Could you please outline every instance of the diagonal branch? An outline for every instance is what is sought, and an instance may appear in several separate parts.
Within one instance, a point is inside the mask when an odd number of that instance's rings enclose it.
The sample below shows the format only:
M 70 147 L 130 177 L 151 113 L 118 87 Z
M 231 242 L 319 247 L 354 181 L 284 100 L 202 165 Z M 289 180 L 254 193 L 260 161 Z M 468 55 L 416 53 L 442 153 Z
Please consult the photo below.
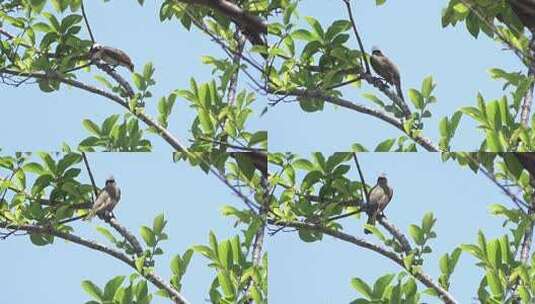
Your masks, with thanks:
M 49 226 L 43 226 L 30 224 L 12 225 L 4 222 L 0 222 L 0 228 L 13 228 L 31 233 L 40 233 L 55 236 L 72 242 L 85 247 L 99 251 L 116 258 L 133 268 L 136 269 L 134 260 L 116 249 L 110 248 L 95 241 L 85 239 L 73 234 L 59 231 Z M 189 302 L 176 290 L 168 283 L 166 282 L 154 272 L 144 272 L 140 274 L 158 288 L 166 291 L 175 304 L 188 304 Z
M 458 0 L 463 4 L 479 18 L 501 41 L 507 45 L 509 49 L 513 51 L 518 58 L 530 69 L 535 69 L 535 66 L 533 66 L 534 61 L 531 55 L 527 55 L 522 52 L 522 50 L 517 47 L 503 34 L 499 30 L 495 25 L 488 20 L 484 15 L 476 6 L 472 4 L 472 0 Z
M 227 0 L 175 0 L 178 2 L 208 7 L 216 10 L 234 21 L 242 31 L 252 34 L 261 35 L 267 34 L 267 24 L 263 19 L 244 10 L 237 5 Z
M 454 304 L 458 303 L 448 291 L 443 288 L 437 283 L 433 281 L 431 277 L 422 271 L 413 271 L 405 268 L 403 260 L 395 253 L 381 246 L 339 231 L 331 229 L 330 228 L 315 224 L 292 221 L 278 221 L 270 220 L 269 223 L 277 226 L 288 227 L 293 227 L 299 229 L 308 229 L 326 234 L 338 239 L 342 240 L 357 246 L 371 250 L 389 259 L 406 270 L 425 286 L 434 290 L 445 304 Z
M 104 97 L 113 101 L 130 111 L 128 103 L 120 97 L 95 87 L 87 85 L 79 81 L 65 78 L 54 72 L 44 73 L 39 73 L 35 72 L 31 73 L 27 72 L 22 72 L 6 69 L 0 69 L 0 74 L 4 73 L 10 75 L 31 77 L 39 79 L 50 79 L 55 80 Z M 186 152 L 187 150 L 179 140 L 165 128 L 163 127 L 154 120 L 145 114 L 137 111 L 133 114 L 147 125 L 156 129 L 159 135 L 177 151 Z
M 134 235 L 118 222 L 116 218 L 110 216 L 104 219 L 107 223 L 111 226 L 129 242 L 132 246 L 137 256 L 141 256 L 143 253 L 143 249 L 136 237 Z
M 296 96 L 308 98 L 315 98 L 324 100 L 326 102 L 333 104 L 358 112 L 372 116 L 384 121 L 404 132 L 405 132 L 403 125 L 399 120 L 390 116 L 382 111 L 369 108 L 363 105 L 352 102 L 338 97 L 332 96 L 320 90 L 291 89 L 284 91 L 269 90 L 269 93 L 280 95 L 292 96 Z M 420 135 L 410 136 L 413 140 L 429 152 L 437 152 L 441 151 L 431 140 Z

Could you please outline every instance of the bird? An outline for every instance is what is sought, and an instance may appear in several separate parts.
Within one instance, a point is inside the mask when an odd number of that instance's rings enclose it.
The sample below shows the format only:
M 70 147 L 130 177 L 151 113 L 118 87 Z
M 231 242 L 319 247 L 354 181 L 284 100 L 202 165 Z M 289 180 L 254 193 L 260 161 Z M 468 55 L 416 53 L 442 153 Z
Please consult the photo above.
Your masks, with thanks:
M 388 186 L 388 182 L 385 175 L 380 175 L 377 180 L 377 184 L 370 190 L 369 195 L 367 206 L 368 219 L 367 224 L 370 225 L 375 225 L 376 220 L 378 215 L 382 213 L 387 206 L 391 200 L 393 195 L 393 189 Z M 364 229 L 365 234 L 369 234 L 372 232 L 368 229 Z
M 379 48 L 374 46 L 372 49 L 372 55 L 370 58 L 370 62 L 373 69 L 376 73 L 380 76 L 388 83 L 395 86 L 397 93 L 402 100 L 404 100 L 401 88 L 400 73 L 398 68 L 390 59 L 385 56 Z
M 120 65 L 125 67 L 132 72 L 134 71 L 134 65 L 132 61 L 128 55 L 123 51 L 119 49 L 107 46 L 105 46 L 95 43 L 91 48 L 89 53 L 92 61 L 96 61 L 101 60 L 110 65 L 116 67 Z
M 107 178 L 104 187 L 99 194 L 93 205 L 92 209 L 85 218 L 85 220 L 89 220 L 95 216 L 95 215 L 100 214 L 107 212 L 111 213 L 114 208 L 118 203 L 121 197 L 121 190 L 117 185 L 115 180 L 113 176 Z

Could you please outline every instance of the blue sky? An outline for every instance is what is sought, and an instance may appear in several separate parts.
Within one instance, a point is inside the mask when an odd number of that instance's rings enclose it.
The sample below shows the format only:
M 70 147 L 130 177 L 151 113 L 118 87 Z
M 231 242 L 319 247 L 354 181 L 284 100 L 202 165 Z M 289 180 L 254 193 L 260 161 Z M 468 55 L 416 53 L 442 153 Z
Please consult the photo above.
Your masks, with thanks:
M 190 89 L 190 78 L 195 78 L 198 83 L 212 81 L 211 67 L 202 63 L 201 57 L 208 55 L 221 58 L 226 56 L 214 42 L 196 30 L 188 31 L 174 20 L 161 23 L 159 19 L 159 3 L 147 0 L 142 8 L 136 1 L 113 1 L 106 3 L 99 1 L 85 1 L 86 10 L 93 33 L 97 42 L 122 49 L 129 54 L 133 61 L 137 72 L 141 72 L 145 63 L 152 62 L 156 70 L 154 74 L 156 85 L 152 87 L 153 99 L 146 102 L 146 112 L 155 117 L 157 102 L 161 96 L 166 96 L 176 89 Z M 4 133 L 2 143 L 3 148 L 17 151 L 58 150 L 64 141 L 74 147 L 83 139 L 89 135 L 80 122 L 87 117 L 100 125 L 105 118 L 113 114 L 124 113 L 124 108 L 109 100 L 73 87 L 62 86 L 62 90 L 51 93 L 42 93 L 35 83 L 15 88 L 3 85 L 1 98 L 4 114 L 0 122 L 0 129 L 10 131 Z M 169 121 L 169 130 L 185 143 L 189 137 L 189 129 L 196 114 L 185 100 L 178 98 Z M 247 127 L 252 131 L 266 130 L 259 118 L 260 110 L 265 103 L 261 97 L 254 107 L 257 111 L 250 120 Z M 92 77 L 103 73 L 94 68 L 91 73 L 79 72 L 79 79 L 89 84 L 102 88 L 101 84 Z M 168 145 L 158 140 L 151 140 L 155 148 L 170 151 Z M 117 71 L 130 81 L 130 72 L 118 67 Z M 242 82 L 241 89 L 250 89 L 246 82 Z
M 153 218 L 163 212 L 168 222 L 165 230 L 170 238 L 160 244 L 166 253 L 156 259 L 156 270 L 165 280 L 170 278 L 169 262 L 176 253 L 183 254 L 186 249 L 193 245 L 208 244 L 208 234 L 210 230 L 214 231 L 219 240 L 226 239 L 235 235 L 239 230 L 233 228 L 233 220 L 221 216 L 221 207 L 230 204 L 240 208 L 239 200 L 213 175 L 207 175 L 196 168 L 192 168 L 184 163 L 173 164 L 170 153 L 132 153 L 131 154 L 101 153 L 87 154 L 97 183 L 102 186 L 108 175 L 113 174 L 122 190 L 122 198 L 116 209 L 116 215 L 119 221 L 142 240 L 138 233 L 142 224 L 151 227 Z M 37 247 L 32 244 L 27 236 L 16 236 L 0 242 L 0 248 L 4 261 L 10 261 L 2 266 L 3 272 L 11 275 L 0 277 L 0 286 L 4 286 L 0 295 L 0 303 L 7 303 L 84 303 L 90 299 L 80 287 L 82 280 L 91 280 L 102 288 L 108 280 L 117 275 L 128 275 L 134 271 L 130 267 L 111 257 L 96 251 L 55 238 L 54 244 L 43 247 Z M 215 272 L 208 268 L 206 259 L 199 255 L 194 255 L 190 268 L 183 280 L 183 294 L 192 303 L 203 303 L 208 297 L 208 290 Z M 76 222 L 73 226 L 76 234 L 88 238 L 113 246 L 94 229 L 99 225 L 112 229 L 99 219 L 95 219 L 90 222 Z M 169 303 L 164 299 L 156 296 L 152 303 Z M 81 181 L 89 183 L 89 179 L 83 170 Z M 32 286 L 32 292 L 28 292 L 28 285 Z
M 477 92 L 481 92 L 485 99 L 493 100 L 502 96 L 501 88 L 503 84 L 488 77 L 488 69 L 495 67 L 510 71 L 519 71 L 521 67 L 516 57 L 510 52 L 502 50 L 503 46 L 482 35 L 476 40 L 466 31 L 464 23 L 458 24 L 456 28 L 449 27 L 444 30 L 441 26 L 441 10 L 446 6 L 448 1 L 386 1 L 385 5 L 376 8 L 374 0 L 352 1 L 356 22 L 365 48 L 368 52 L 375 45 L 380 47 L 385 54 L 397 64 L 401 72 L 401 81 L 404 94 L 408 99 L 408 88 L 421 89 L 421 83 L 425 77 L 432 75 L 437 84 L 434 93 L 438 101 L 430 107 L 434 117 L 427 121 L 424 134 L 438 144 L 438 121 L 445 116 L 451 116 L 459 107 L 475 105 Z M 288 151 L 338 151 L 349 150 L 352 143 L 361 143 L 373 151 L 377 144 L 386 138 L 394 138 L 400 136 L 401 132 L 382 121 L 363 114 L 326 104 L 323 112 L 304 113 L 296 102 L 287 104 L 280 103 L 266 115 L 270 138 L 270 149 Z M 301 17 L 312 16 L 320 21 L 324 29 L 337 19 L 348 19 L 343 1 L 335 0 L 325 1 L 302 1 L 298 8 Z M 475 125 L 470 119 L 463 117 L 455 138 L 452 143 L 452 149 L 458 151 L 478 149 L 482 138 L 481 131 L 475 129 Z M 374 107 L 373 103 L 362 97 L 362 93 L 374 93 L 383 100 L 388 100 L 383 94 L 366 83 L 360 88 L 348 86 L 343 90 L 345 99 Z M 356 40 L 351 32 L 350 47 L 357 47 Z M 301 27 L 310 28 L 302 17 Z
M 157 260 L 157 271 L 165 278 L 169 277 L 169 261 L 173 254 L 182 253 L 191 245 L 206 243 L 209 230 L 215 231 L 219 239 L 231 237 L 235 232 L 232 219 L 221 217 L 220 210 L 226 204 L 242 207 L 241 202 L 212 175 L 207 175 L 182 163 L 173 164 L 168 152 L 127 154 L 109 153 L 94 153 L 88 155 L 97 181 L 100 186 L 108 175 L 113 174 L 124 192 L 116 213 L 121 222 L 137 234 L 141 225 L 150 225 L 154 217 L 163 212 L 168 220 L 166 230 L 171 238 L 162 244 L 166 254 Z M 390 220 L 406 233 L 409 224 L 419 224 L 423 215 L 432 211 L 438 219 L 436 226 L 437 238 L 431 242 L 434 252 L 426 259 L 425 270 L 436 279 L 438 275 L 438 258 L 461 244 L 475 241 L 478 229 L 482 229 L 489 239 L 500 235 L 502 220 L 488 215 L 488 205 L 495 203 L 508 204 L 505 196 L 482 175 L 477 175 L 450 162 L 444 164 L 437 153 L 367 153 L 358 155 L 367 181 L 371 184 L 379 174 L 385 171 L 394 190 L 394 197 L 386 213 Z M 268 238 L 270 303 L 347 303 L 356 296 L 349 283 L 351 278 L 357 276 L 373 282 L 380 275 L 389 272 L 398 272 L 400 268 L 382 257 L 369 251 L 326 236 L 322 242 L 304 243 L 293 233 L 280 233 Z M 65 303 L 79 303 L 88 299 L 80 287 L 81 280 L 90 279 L 101 286 L 113 276 L 131 273 L 131 269 L 114 259 L 97 252 L 57 239 L 52 246 L 34 247 L 27 237 L 13 237 L 0 243 L 3 258 L 11 262 L 4 264 L 4 271 L 12 275 L 0 278 L 0 286 L 8 286 L 0 296 L 0 302 L 35 303 L 56 303 L 59 296 Z M 193 303 L 203 303 L 213 274 L 203 257 L 195 256 L 184 280 L 183 293 Z M 481 276 L 470 256 L 463 254 L 452 278 L 452 294 L 462 303 L 470 302 Z M 98 225 L 104 225 L 96 218 L 89 224 L 80 222 L 74 225 L 77 234 L 106 242 L 94 229 Z M 363 219 L 358 221 L 352 218 L 342 222 L 346 232 L 362 238 Z M 37 287 L 34 293 L 25 292 L 28 284 Z M 357 179 L 357 172 L 353 167 L 349 177 Z M 156 298 L 155 303 L 167 303 L 162 299 Z M 84 172 L 82 180 L 89 181 Z
M 474 40 L 463 27 L 441 29 L 440 13 L 447 1 L 429 1 L 417 2 L 390 1 L 378 8 L 370 1 L 359 1 L 354 13 L 367 50 L 376 44 L 401 68 L 403 89 L 419 88 L 425 76 L 432 75 L 438 83 L 435 93 L 439 102 L 432 106 L 433 115 L 424 132 L 438 142 L 438 120 L 462 106 L 473 105 L 478 90 L 488 99 L 501 97 L 501 84 L 489 78 L 487 70 L 494 67 L 519 71 L 520 66 L 516 58 L 486 37 Z M 137 232 L 140 225 L 152 223 L 153 217 L 164 211 L 169 222 L 167 228 L 170 239 L 162 245 L 168 254 L 180 253 L 193 244 L 206 243 L 209 230 L 215 230 L 220 240 L 233 235 L 232 221 L 221 216 L 220 209 L 224 204 L 241 204 L 217 179 L 184 164 L 172 165 L 169 146 L 156 138 L 152 143 L 157 153 L 132 155 L 106 154 L 90 154 L 99 185 L 112 172 L 123 189 L 123 199 L 116 212 L 126 226 Z M 385 171 L 396 191 L 388 213 L 391 220 L 405 231 L 409 223 L 418 223 L 426 212 L 433 211 L 438 219 L 437 227 L 438 239 L 433 241 L 434 252 L 427 261 L 425 268 L 436 280 L 438 272 L 438 257 L 461 243 L 474 241 L 478 229 L 483 229 L 490 238 L 501 231 L 501 220 L 488 216 L 488 204 L 507 201 L 486 179 L 451 163 L 441 163 L 439 154 L 367 154 L 360 157 L 369 183 Z M 120 48 L 129 53 L 139 71 L 145 62 L 154 62 L 157 85 L 153 89 L 155 100 L 148 102 L 149 113 L 154 113 L 156 99 L 178 88 L 188 88 L 190 76 L 201 82 L 210 80 L 211 68 L 201 63 L 201 55 L 224 56 L 216 45 L 197 32 L 188 32 L 175 22 L 159 23 L 158 4 L 148 0 L 142 8 L 133 1 L 90 1 L 85 4 L 97 42 Z M 357 295 L 348 282 L 356 276 L 372 281 L 385 272 L 397 272 L 400 268 L 375 254 L 328 237 L 319 243 L 303 243 L 292 233 L 281 233 L 267 239 L 270 264 L 270 303 L 347 303 Z M 130 269 L 113 259 L 57 239 L 53 246 L 36 248 L 23 236 L 0 242 L 2 257 L 11 262 L 4 266 L 9 277 L 0 277 L 0 286 L 7 286 L 0 296 L 0 302 L 35 303 L 78 303 L 88 299 L 80 287 L 81 280 L 90 279 L 102 286 L 112 276 L 130 273 Z M 33 84 L 16 88 L 3 86 L 0 100 L 4 111 L 0 123 L 4 151 L 59 150 L 62 141 L 74 145 L 88 135 L 81 125 L 83 119 L 89 118 L 99 123 L 111 114 L 123 113 L 123 109 L 108 100 L 71 88 L 48 94 L 42 93 Z M 310 151 L 334 151 L 348 149 L 352 143 L 359 142 L 371 149 L 384 138 L 400 136 L 399 132 L 377 119 L 330 106 L 320 113 L 303 113 L 296 104 L 281 104 L 259 119 L 257 113 L 250 126 L 253 130 L 268 129 L 270 150 L 299 152 L 308 157 Z M 194 303 L 203 303 L 212 277 L 203 258 L 195 257 L 184 281 L 184 295 Z M 470 302 L 480 278 L 470 257 L 463 255 L 453 276 L 452 293 L 462 303 Z M 325 25 L 346 15 L 342 1 L 311 1 L 305 1 L 298 7 L 302 16 L 312 15 Z M 178 100 L 170 120 L 170 130 L 183 140 L 187 138 L 194 114 L 185 102 Z M 457 150 L 478 148 L 481 135 L 472 122 L 464 117 L 452 146 Z M 361 93 L 372 92 L 382 95 L 365 84 L 361 89 L 350 87 L 344 90 L 347 98 L 366 104 Z M 88 225 L 76 223 L 76 229 L 83 235 L 106 241 L 94 231 L 97 220 Z M 159 273 L 168 278 L 169 254 L 160 258 Z M 361 223 L 348 220 L 343 225 L 357 235 L 362 235 Z M 26 292 L 29 283 L 37 289 L 35 293 Z M 86 74 L 80 78 L 99 85 Z M 259 95 L 258 109 L 267 100 Z M 128 71 L 118 70 L 128 79 Z M 148 189 L 157 189 L 155 196 Z M 167 303 L 160 299 L 152 303 Z
M 488 240 L 501 235 L 502 220 L 491 216 L 488 211 L 488 206 L 497 202 L 510 207 L 505 196 L 487 179 L 482 175 L 476 175 L 468 169 L 462 169 L 452 162 L 442 163 L 438 153 L 399 154 L 395 153 L 368 153 L 359 155 L 359 160 L 367 182 L 374 183 L 377 176 L 384 172 L 394 190 L 393 198 L 385 213 L 389 220 L 407 234 L 409 224 L 420 224 L 424 213 L 433 212 L 438 220 L 434 227 L 438 237 L 430 242 L 434 252 L 428 256 L 424 265 L 424 270 L 436 280 L 440 273 L 437 260 L 445 253 L 450 253 L 457 246 L 463 243 L 474 243 L 479 229 L 485 232 Z M 379 277 L 387 273 L 396 273 L 400 271 L 400 267 L 389 260 L 373 252 L 327 236 L 321 242 L 307 243 L 300 240 L 295 232 L 280 232 L 273 237 L 268 238 L 270 265 L 270 303 L 348 303 L 357 297 L 357 293 L 350 285 L 351 278 L 359 277 L 372 284 Z M 463 253 L 451 280 L 451 294 L 461 303 L 471 303 L 476 293 L 482 274 L 477 270 L 473 257 Z M 365 236 L 361 228 L 366 218 L 362 216 L 361 220 L 347 219 L 342 222 L 346 233 L 378 243 L 372 236 Z M 358 174 L 352 162 L 348 162 L 352 165 L 351 177 L 358 181 Z M 432 303 L 439 303 L 435 300 L 425 302 Z

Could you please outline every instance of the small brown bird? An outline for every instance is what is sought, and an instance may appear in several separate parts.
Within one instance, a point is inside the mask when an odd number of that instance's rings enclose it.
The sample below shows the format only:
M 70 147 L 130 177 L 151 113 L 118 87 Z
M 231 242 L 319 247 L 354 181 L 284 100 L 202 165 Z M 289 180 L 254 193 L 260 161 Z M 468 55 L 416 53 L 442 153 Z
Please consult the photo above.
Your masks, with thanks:
M 395 86 L 397 93 L 402 100 L 404 100 L 401 88 L 400 73 L 398 67 L 388 58 L 383 54 L 381 50 L 376 47 L 372 47 L 372 55 L 370 58 L 370 62 L 374 71 L 380 76 L 388 83 Z
M 368 218 L 367 225 L 375 225 L 376 220 L 378 215 L 382 213 L 387 206 L 391 200 L 393 195 L 393 189 L 387 185 L 387 179 L 384 175 L 380 175 L 377 180 L 377 184 L 370 190 L 369 195 L 369 199 L 367 207 Z M 372 232 L 368 229 L 364 229 L 365 234 L 369 234 Z
M 90 56 L 91 60 L 95 61 L 100 60 L 104 61 L 106 63 L 115 67 L 119 66 L 123 66 L 127 68 L 132 72 L 134 71 L 134 66 L 129 56 L 123 51 L 119 49 L 98 44 L 94 44 L 90 51 Z
M 102 189 L 94 203 L 92 208 L 88 215 L 86 216 L 85 220 L 89 220 L 95 216 L 95 215 L 100 214 L 107 212 L 111 213 L 112 211 L 118 203 L 121 197 L 121 190 L 117 185 L 113 176 L 110 176 L 105 183 L 105 187 Z

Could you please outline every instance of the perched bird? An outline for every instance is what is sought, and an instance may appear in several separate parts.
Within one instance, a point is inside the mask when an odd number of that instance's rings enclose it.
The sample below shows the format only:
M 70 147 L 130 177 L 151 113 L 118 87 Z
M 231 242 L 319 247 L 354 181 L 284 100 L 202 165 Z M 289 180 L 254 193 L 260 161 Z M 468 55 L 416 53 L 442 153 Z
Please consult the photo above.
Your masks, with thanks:
M 388 58 L 376 47 L 372 47 L 372 55 L 370 58 L 370 62 L 374 71 L 380 76 L 388 83 L 395 86 L 397 93 L 402 100 L 404 100 L 401 88 L 400 73 L 398 67 Z
M 111 47 L 105 46 L 98 44 L 94 44 L 90 51 L 90 57 L 92 61 L 96 61 L 101 60 L 110 65 L 115 66 L 113 67 L 119 66 L 123 66 L 127 68 L 132 72 L 134 71 L 134 66 L 129 56 L 122 50 Z
M 387 179 L 384 175 L 380 175 L 377 180 L 377 184 L 370 190 L 369 195 L 369 199 L 367 207 L 368 219 L 367 224 L 371 225 L 375 225 L 376 220 L 378 215 L 382 213 L 391 200 L 393 195 L 393 189 L 388 186 Z M 366 228 L 364 231 L 366 234 L 370 234 L 372 232 Z
M 121 196 L 121 190 L 117 185 L 113 176 L 110 176 L 105 183 L 105 187 L 101 191 L 95 201 L 91 210 L 85 219 L 89 220 L 95 216 L 95 215 L 100 214 L 107 212 L 112 212 L 112 211 L 119 201 Z

